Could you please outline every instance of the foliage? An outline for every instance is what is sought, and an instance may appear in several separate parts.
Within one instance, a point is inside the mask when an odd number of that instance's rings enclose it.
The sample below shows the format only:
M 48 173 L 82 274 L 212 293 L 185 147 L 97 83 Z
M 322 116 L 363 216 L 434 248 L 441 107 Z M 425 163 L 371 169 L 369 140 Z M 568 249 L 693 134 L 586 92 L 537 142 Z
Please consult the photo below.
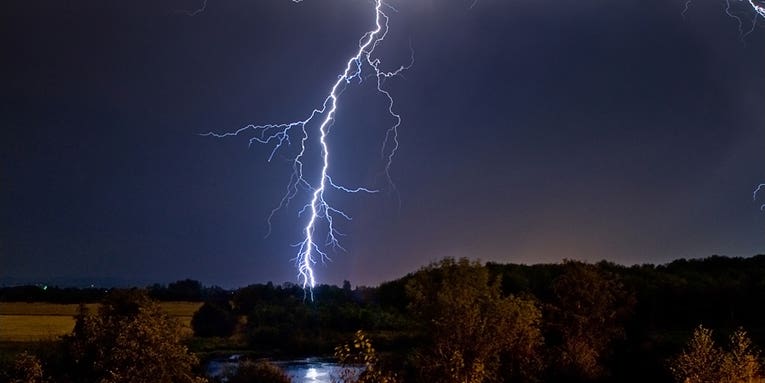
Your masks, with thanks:
M 320 354 L 330 352 L 339 343 L 351 336 L 356 329 L 406 331 L 407 323 L 401 313 L 385 309 L 373 304 L 375 297 L 370 292 L 371 288 L 358 288 L 351 290 L 350 281 L 342 287 L 323 285 L 315 287 L 313 291 L 314 300 L 306 299 L 306 294 L 301 287 L 288 284 L 277 286 L 270 283 L 253 285 L 241 289 L 233 296 L 234 312 L 247 314 L 246 334 L 251 347 L 257 350 L 281 355 L 288 354 Z
M 712 330 L 699 325 L 694 331 L 684 351 L 670 361 L 670 369 L 675 380 L 680 383 L 749 383 L 762 381 L 762 370 L 759 359 L 759 353 L 753 346 L 751 341 L 745 331 L 741 328 L 737 329 L 729 338 L 729 350 L 724 350 L 716 346 L 712 336 Z
M 368 337 L 359 329 L 354 335 L 352 342 L 339 346 L 335 348 L 335 356 L 342 365 L 346 366 L 339 379 L 339 383 L 394 383 L 399 382 L 398 377 L 393 373 L 384 370 L 376 351 Z M 349 368 L 355 365 L 363 366 L 363 371 L 359 374 L 355 369 Z
M 15 359 L 7 374 L 6 378 L 9 383 L 44 383 L 45 381 L 42 363 L 38 357 L 27 352 L 21 352 Z
M 551 304 L 547 306 L 547 325 L 553 351 L 553 362 L 559 369 L 558 373 L 565 376 L 588 379 L 597 378 L 604 373 L 602 361 L 613 341 L 624 336 L 623 320 L 631 308 L 632 299 L 616 276 L 610 273 L 600 270 L 597 266 L 575 261 L 565 261 L 564 272 L 553 281 L 553 299 Z
M 760 364 L 760 356 L 759 352 L 753 345 L 746 332 L 743 328 L 738 328 L 731 336 L 729 340 L 729 351 L 724 354 L 721 365 L 721 380 L 725 383 L 751 383 L 757 381 L 761 381 L 762 375 L 762 368 Z
M 277 366 L 272 363 L 264 361 L 260 361 L 254 362 L 249 360 L 245 360 L 240 362 L 239 366 L 234 374 L 228 375 L 226 381 L 229 383 L 290 383 L 291 381 L 287 374 Z
M 712 336 L 712 330 L 704 328 L 700 324 L 694 331 L 692 336 L 688 343 L 687 348 L 671 362 L 670 369 L 676 381 L 680 383 L 711 383 L 720 381 L 720 369 L 723 358 L 722 351 L 716 346 Z
M 69 357 L 71 379 L 75 381 L 88 382 L 113 383 L 123 382 L 128 383 L 193 383 L 205 381 L 192 372 L 198 361 L 181 343 L 181 327 L 175 320 L 167 315 L 156 302 L 149 299 L 144 291 L 114 291 L 100 307 L 97 314 L 92 314 L 83 306 L 76 319 L 76 324 L 72 334 L 64 338 L 64 346 Z
M 489 263 L 485 265 L 473 264 L 474 268 L 487 270 L 489 290 L 499 284 L 499 298 L 519 299 L 543 310 L 544 315 L 537 321 L 543 330 L 544 345 L 518 340 L 531 347 L 499 352 L 484 362 L 499 380 L 511 382 L 526 381 L 541 376 L 547 381 L 578 379 L 621 382 L 671 381 L 672 375 L 665 362 L 674 354 L 678 354 L 687 340 L 683 334 L 700 322 L 724 334 L 732 333 L 738 325 L 751 330 L 753 343 L 765 344 L 765 305 L 756 304 L 765 300 L 765 255 L 747 258 L 711 257 L 700 259 L 680 259 L 667 264 L 623 266 L 611 263 L 583 264 L 575 262 L 530 265 Z M 302 287 L 292 284 L 256 284 L 231 292 L 216 288 L 201 288 L 194 280 L 172 283 L 172 293 L 166 284 L 150 287 L 151 297 L 164 300 L 179 295 L 219 302 L 231 302 L 236 315 L 249 317 L 241 336 L 226 338 L 194 338 L 189 347 L 206 352 L 248 348 L 253 352 L 279 357 L 324 354 L 362 328 L 375 339 L 375 345 L 386 365 L 395 366 L 400 377 L 413 378 L 416 369 L 439 359 L 427 354 L 437 343 L 430 331 L 436 325 L 428 319 L 436 312 L 416 311 L 410 287 L 424 280 L 428 286 L 442 284 L 445 272 L 436 265 L 375 287 L 352 287 L 350 282 L 340 287 L 321 285 L 314 289 L 314 301 L 306 300 Z M 78 306 L 46 303 L 20 303 L 25 301 L 48 302 L 94 302 L 111 293 L 102 289 L 67 289 L 37 286 L 0 287 L 0 365 L 8 372 L 14 356 L 26 348 L 41 359 L 47 375 L 59 382 L 69 382 L 68 377 L 84 378 L 71 357 L 50 358 L 57 351 L 53 338 L 71 332 Z M 733 349 L 723 351 L 719 371 L 752 371 L 759 366 L 755 352 L 738 352 L 751 358 L 736 357 Z M 192 314 L 200 308 L 202 302 L 164 302 L 161 307 L 168 315 L 184 320 L 189 334 Z M 454 359 L 465 368 L 476 358 L 468 352 Z M 761 375 L 744 373 L 729 379 L 738 380 Z M 472 307 L 457 300 L 453 307 L 463 309 Z M 539 373 L 542 363 L 542 355 L 548 367 L 543 375 Z M 478 307 L 491 299 L 475 299 Z M 47 340 L 44 346 L 38 346 L 33 340 Z M 465 337 L 462 330 L 448 336 Z M 423 374 L 423 380 L 434 381 Z
M 500 355 L 504 354 L 515 358 L 509 365 L 517 371 L 513 375 L 531 377 L 539 366 L 539 348 L 542 343 L 542 337 L 539 329 L 541 314 L 533 300 L 512 296 L 502 297 L 498 281 L 490 281 L 487 269 L 478 263 L 465 260 L 446 259 L 417 272 L 407 285 L 411 312 L 419 321 L 428 339 L 428 345 L 419 352 L 419 370 L 428 381 L 474 383 L 497 378 L 500 367 Z
M 232 335 L 235 329 L 237 322 L 237 317 L 233 314 L 231 306 L 228 302 L 216 303 L 206 301 L 194 315 L 191 322 L 191 325 L 195 335 L 202 337 L 227 337 Z

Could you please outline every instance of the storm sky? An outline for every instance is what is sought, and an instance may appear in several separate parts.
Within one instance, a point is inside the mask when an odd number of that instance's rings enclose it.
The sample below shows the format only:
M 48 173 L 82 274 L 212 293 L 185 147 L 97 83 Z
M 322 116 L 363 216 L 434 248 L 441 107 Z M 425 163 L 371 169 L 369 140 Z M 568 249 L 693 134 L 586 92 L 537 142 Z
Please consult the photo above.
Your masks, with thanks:
M 416 63 L 401 77 L 385 82 L 401 117 L 400 147 L 391 170 L 397 194 L 384 181 L 379 145 L 392 121 L 372 81 L 350 85 L 343 94 L 331 132 L 332 174 L 346 184 L 382 188 L 378 195 L 327 194 L 330 200 L 354 218 L 341 226 L 346 252 L 330 253 L 333 261 L 316 267 L 318 282 L 376 285 L 446 256 L 516 263 L 557 262 L 564 258 L 634 264 L 713 255 L 748 256 L 765 252 L 765 214 L 751 197 L 754 187 L 765 179 L 765 28 L 759 27 L 741 41 L 736 20 L 724 14 L 724 0 L 696 0 L 682 18 L 683 0 L 481 0 L 474 6 L 463 0 L 390 0 L 390 33 L 378 52 L 384 69 L 407 63 L 412 46 Z M 178 11 L 200 7 L 195 1 L 13 0 L 5 3 L 0 22 L 0 283 L 111 279 L 132 283 L 169 282 L 186 277 L 230 288 L 260 282 L 298 282 L 292 261 L 305 217 L 298 217 L 299 201 L 276 214 L 268 237 L 267 216 L 279 202 L 290 176 L 289 148 L 267 163 L 272 146 L 248 146 L 248 136 L 215 139 L 198 133 L 231 131 L 249 123 L 284 122 L 303 118 L 321 102 L 363 34 L 373 26 L 373 3 L 367 0 L 210 0 L 205 10 L 193 17 Z M 745 31 L 754 16 L 741 7 Z

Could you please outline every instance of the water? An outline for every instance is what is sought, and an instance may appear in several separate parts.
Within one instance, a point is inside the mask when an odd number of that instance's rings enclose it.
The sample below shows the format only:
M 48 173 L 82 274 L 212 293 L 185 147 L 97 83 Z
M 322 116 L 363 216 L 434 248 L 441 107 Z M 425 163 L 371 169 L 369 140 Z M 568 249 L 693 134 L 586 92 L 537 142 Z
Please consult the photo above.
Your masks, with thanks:
M 293 383 L 326 383 L 337 382 L 342 373 L 345 368 L 329 359 L 317 358 L 306 358 L 306 359 L 282 361 L 271 361 L 276 365 L 283 369 Z M 238 366 L 239 360 L 239 355 L 233 355 L 228 358 L 211 360 L 207 365 L 207 374 L 211 377 L 220 377 L 226 374 L 235 372 Z M 350 367 L 349 371 L 354 374 L 358 374 L 362 371 L 363 367 Z
M 338 381 L 341 374 L 345 368 L 327 359 L 311 358 L 290 361 L 274 362 L 279 366 L 289 375 L 293 383 L 330 383 L 334 381 Z M 362 367 L 352 367 L 351 371 L 357 374 L 361 371 Z
M 206 375 L 210 377 L 217 378 L 235 372 L 237 368 L 239 363 L 239 359 L 240 355 L 231 355 L 230 357 L 223 359 L 214 359 L 209 361 L 206 366 Z

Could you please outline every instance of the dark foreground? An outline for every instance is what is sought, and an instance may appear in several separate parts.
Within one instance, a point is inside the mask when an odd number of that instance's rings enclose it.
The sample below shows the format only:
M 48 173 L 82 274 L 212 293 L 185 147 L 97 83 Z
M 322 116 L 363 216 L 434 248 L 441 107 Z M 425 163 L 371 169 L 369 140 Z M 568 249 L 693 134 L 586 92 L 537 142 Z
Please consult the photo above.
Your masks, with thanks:
M 283 359 L 310 356 L 329 356 L 348 369 L 333 381 L 394 382 L 591 382 L 754 381 L 763 377 L 757 345 L 765 344 L 765 281 L 765 255 L 748 258 L 713 257 L 700 260 L 679 260 L 666 265 L 621 266 L 604 262 L 593 264 L 574 262 L 533 266 L 490 264 L 448 259 L 377 287 L 321 286 L 314 290 L 315 301 L 306 300 L 303 290 L 293 285 L 258 284 L 232 291 L 203 287 L 196 281 L 181 281 L 165 286 L 128 290 L 64 289 L 31 287 L 1 288 L 0 301 L 103 302 L 98 310 L 81 310 L 71 335 L 42 342 L 7 342 L 2 345 L 0 381 L 99 382 L 205 382 L 205 361 L 236 354 L 243 355 L 244 365 L 229 381 L 284 381 L 286 375 L 276 365 L 260 362 L 262 358 Z M 185 337 L 175 320 L 159 309 L 158 300 L 205 301 L 192 320 L 195 337 Z M 358 375 L 360 365 L 367 372 Z

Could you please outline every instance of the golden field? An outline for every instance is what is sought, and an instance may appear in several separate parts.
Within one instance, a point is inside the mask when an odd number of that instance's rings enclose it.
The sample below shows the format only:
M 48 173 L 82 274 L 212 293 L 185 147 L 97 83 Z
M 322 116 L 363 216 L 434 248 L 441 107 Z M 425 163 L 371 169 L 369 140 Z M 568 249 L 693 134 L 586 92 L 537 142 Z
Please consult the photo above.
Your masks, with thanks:
M 25 342 L 29 341 L 48 340 L 71 332 L 74 326 L 74 316 L 77 312 L 78 304 L 28 303 L 14 303 L 1 302 L 0 307 L 0 341 L 17 341 Z M 161 302 L 161 307 L 171 316 L 179 320 L 186 330 L 191 333 L 190 321 L 195 311 L 202 305 L 198 302 Z M 92 311 L 97 310 L 98 304 L 87 304 L 88 308 Z

